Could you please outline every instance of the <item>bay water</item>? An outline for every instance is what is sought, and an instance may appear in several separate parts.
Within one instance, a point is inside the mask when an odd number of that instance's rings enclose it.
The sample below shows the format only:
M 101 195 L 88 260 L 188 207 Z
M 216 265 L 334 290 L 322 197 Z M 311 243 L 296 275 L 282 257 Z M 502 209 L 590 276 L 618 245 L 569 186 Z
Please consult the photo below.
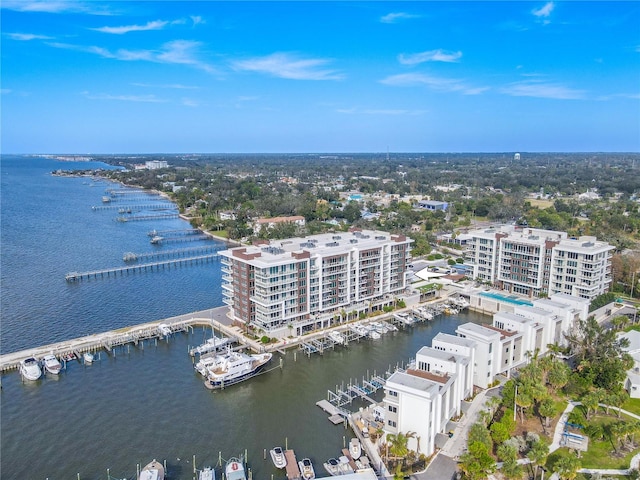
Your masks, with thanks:
M 23 382 L 17 373 L 3 374 L 0 395 L 0 479 L 98 479 L 135 477 L 136 467 L 155 459 L 167 462 L 169 479 L 193 479 L 193 457 L 198 469 L 246 452 L 254 480 L 284 479 L 284 472 L 273 468 L 267 450 L 277 445 L 295 449 L 298 458 L 310 457 L 319 476 L 323 476 L 322 461 L 337 456 L 352 433 L 329 422 L 326 414 L 314 404 L 327 396 L 327 391 L 405 362 L 440 331 L 452 333 L 461 323 L 486 321 L 485 317 L 471 312 L 441 318 L 370 341 L 363 341 L 308 357 L 299 351 L 274 356 L 274 366 L 283 358 L 283 367 L 221 391 L 211 392 L 204 387 L 201 377 L 194 372 L 188 350 L 212 335 L 210 330 L 201 328 L 173 335 L 168 341 L 148 341 L 141 345 L 120 347 L 110 356 L 103 352 L 97 362 L 89 366 L 72 361 L 58 378 L 48 375 L 36 382 Z M 190 224 L 180 219 L 131 222 L 116 222 L 117 210 L 92 211 L 91 206 L 100 206 L 106 189 L 119 186 L 100 179 L 52 176 L 52 170 L 109 167 L 98 163 L 69 163 L 47 158 L 4 155 L 1 159 L 1 320 L 0 353 L 8 352 L 215 307 L 222 305 L 220 264 L 215 262 L 67 283 L 65 273 L 123 266 L 123 253 L 192 247 L 199 242 L 154 246 L 149 243 L 148 231 L 188 229 Z M 150 194 L 145 201 L 118 200 L 119 204 L 159 201 Z M 346 407 L 354 410 L 364 405 L 356 403 Z

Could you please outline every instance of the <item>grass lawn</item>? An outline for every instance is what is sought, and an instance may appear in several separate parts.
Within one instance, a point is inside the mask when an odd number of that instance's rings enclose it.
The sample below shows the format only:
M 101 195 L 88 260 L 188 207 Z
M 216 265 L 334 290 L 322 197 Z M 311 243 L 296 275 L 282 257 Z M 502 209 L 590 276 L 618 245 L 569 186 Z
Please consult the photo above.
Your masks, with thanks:
M 630 398 L 623 404 L 622 409 L 640 416 L 640 399 L 638 398 Z
M 552 200 L 540 199 L 527 199 L 526 201 L 530 202 L 531 206 L 541 209 L 544 209 L 553 206 L 554 202 Z
M 581 457 L 582 468 L 626 469 L 629 468 L 631 458 L 639 451 L 628 452 L 624 457 L 613 456 L 613 444 L 608 439 L 601 441 L 595 441 L 590 438 L 587 452 L 582 452 Z M 618 417 L 601 415 L 595 415 L 589 421 L 590 424 L 595 424 L 608 425 L 619 421 Z M 624 415 L 620 419 L 630 419 Z M 564 448 L 559 450 L 568 450 Z

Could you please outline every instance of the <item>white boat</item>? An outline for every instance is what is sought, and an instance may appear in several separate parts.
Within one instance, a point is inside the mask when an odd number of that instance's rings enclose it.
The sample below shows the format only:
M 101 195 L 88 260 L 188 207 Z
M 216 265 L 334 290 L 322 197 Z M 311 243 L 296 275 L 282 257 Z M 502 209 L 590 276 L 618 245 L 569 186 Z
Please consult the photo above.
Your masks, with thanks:
M 42 373 L 39 362 L 33 357 L 30 357 L 25 359 L 20 362 L 20 372 L 24 379 L 35 381 L 41 377 Z
M 330 475 L 335 476 L 339 475 L 340 473 L 339 466 L 339 462 L 336 458 L 331 458 L 324 462 L 323 465 L 325 469 Z
M 336 331 L 332 331 L 328 333 L 328 337 L 336 343 L 343 345 L 345 340 L 344 337 L 340 332 Z
M 199 472 L 198 480 L 215 480 L 215 471 L 213 468 L 209 467 L 205 467 L 204 469 Z
M 313 480 L 315 477 L 315 472 L 312 464 L 309 458 L 304 458 L 298 462 L 301 474 L 303 479 L 308 480 Z
M 362 325 L 357 323 L 350 326 L 350 330 L 356 334 L 361 337 L 369 335 L 368 334 L 368 330 Z
M 48 354 L 43 357 L 42 362 L 46 372 L 56 375 L 59 374 L 62 368 L 62 365 L 58 359 L 52 354 Z
M 265 353 L 249 355 L 241 352 L 234 352 L 229 349 L 225 354 L 216 355 L 214 363 L 207 368 L 208 372 L 206 386 L 211 389 L 223 388 L 250 378 L 260 372 L 263 368 L 272 358 L 272 353 Z
M 349 458 L 343 455 L 339 457 L 338 462 L 338 467 L 339 475 L 350 474 L 355 473 L 353 468 L 351 467 Z
M 269 451 L 273 462 L 276 468 L 281 469 L 285 468 L 287 464 L 286 457 L 282 448 L 280 447 L 275 447 Z
M 154 460 L 145 466 L 140 472 L 138 476 L 138 480 L 163 480 L 165 474 L 163 465 L 154 459 Z
M 376 340 L 381 338 L 381 334 L 374 328 L 369 326 L 368 333 L 369 338 Z
M 203 354 L 220 350 L 225 347 L 229 344 L 230 339 L 226 337 L 218 337 L 214 336 L 208 339 L 202 344 L 190 350 L 190 353 L 192 356 L 196 354 Z
M 349 452 L 352 458 L 355 460 L 359 459 L 362 453 L 361 445 L 359 439 L 354 437 L 355 438 L 351 438 L 349 446 Z
M 245 470 L 242 460 L 234 457 L 230 458 L 225 465 L 225 474 L 226 480 L 246 480 Z
M 167 336 L 171 334 L 172 332 L 171 328 L 166 324 L 159 324 L 157 328 L 162 336 Z
M 385 321 L 381 321 L 381 322 L 387 329 L 387 331 L 394 332 L 394 331 L 398 331 L 398 328 L 394 325 Z
M 83 354 L 83 359 L 85 364 L 92 364 L 95 358 L 93 354 L 89 352 L 87 352 Z

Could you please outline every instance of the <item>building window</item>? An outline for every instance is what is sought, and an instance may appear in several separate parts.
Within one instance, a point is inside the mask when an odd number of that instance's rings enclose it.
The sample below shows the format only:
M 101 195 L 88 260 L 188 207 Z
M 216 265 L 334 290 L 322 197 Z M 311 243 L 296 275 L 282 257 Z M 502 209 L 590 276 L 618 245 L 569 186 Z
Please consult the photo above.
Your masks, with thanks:
M 389 395 L 395 397 L 399 396 L 397 395 L 399 394 L 395 391 L 389 390 Z
M 388 425 L 394 428 L 397 426 L 396 422 L 391 420 L 388 420 Z
M 395 406 L 389 405 L 388 410 L 389 408 L 389 411 L 393 413 L 397 413 L 397 407 Z

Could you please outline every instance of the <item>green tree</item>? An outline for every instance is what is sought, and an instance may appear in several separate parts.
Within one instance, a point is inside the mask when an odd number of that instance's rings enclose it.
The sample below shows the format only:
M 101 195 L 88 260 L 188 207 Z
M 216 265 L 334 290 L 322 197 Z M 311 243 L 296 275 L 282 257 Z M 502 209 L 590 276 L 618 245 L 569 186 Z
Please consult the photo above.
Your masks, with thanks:
M 554 469 L 559 475 L 562 480 L 571 480 L 575 479 L 577 475 L 577 471 L 581 468 L 581 464 L 580 460 L 576 457 L 572 455 L 568 455 L 560 457 L 555 463 Z
M 459 465 L 465 479 L 470 480 L 482 480 L 492 473 L 496 471 L 496 462 L 490 454 L 486 445 L 482 442 L 473 442 L 468 445 L 468 451 L 461 456 Z
M 527 453 L 527 457 L 531 462 L 534 466 L 537 472 L 538 468 L 546 463 L 547 458 L 549 454 L 549 446 L 547 442 L 543 439 L 539 439 L 532 443 L 530 448 Z
M 522 467 L 517 463 L 518 455 L 518 451 L 514 445 L 502 443 L 504 444 L 499 445 L 497 452 L 499 457 L 503 462 L 501 470 L 504 476 L 509 479 L 518 479 L 522 477 L 523 471 Z
M 541 401 L 538 407 L 538 411 L 541 416 L 544 417 L 544 423 L 545 431 L 549 426 L 550 420 L 556 413 L 555 403 L 551 397 L 547 397 Z

